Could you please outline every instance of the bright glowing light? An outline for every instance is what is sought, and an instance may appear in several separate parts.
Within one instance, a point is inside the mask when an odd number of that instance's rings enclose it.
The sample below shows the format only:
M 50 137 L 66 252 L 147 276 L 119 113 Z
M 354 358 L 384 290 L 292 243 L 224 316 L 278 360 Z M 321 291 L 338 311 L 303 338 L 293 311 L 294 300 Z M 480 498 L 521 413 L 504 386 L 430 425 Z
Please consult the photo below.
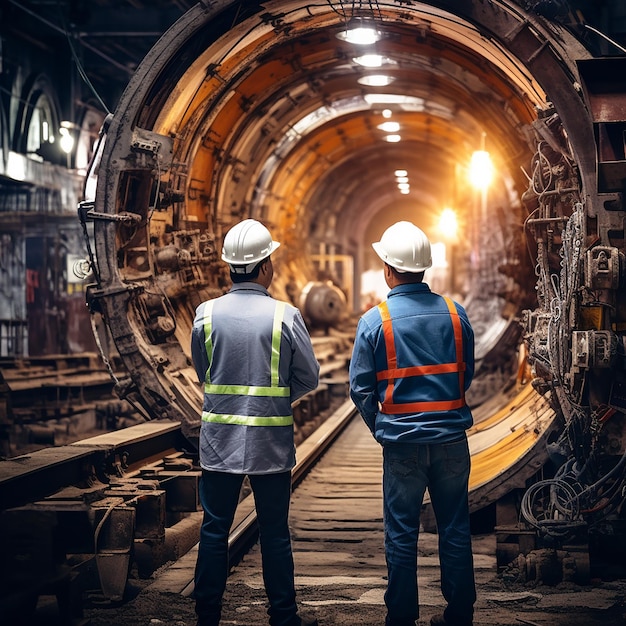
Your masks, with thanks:
M 385 132 L 395 133 L 400 130 L 400 125 L 398 122 L 388 121 L 378 125 L 377 128 Z
M 398 184 L 399 183 L 403 183 L 401 184 L 407 183 L 409 182 L 409 178 L 406 176 L 399 176 L 396 179 Z
M 397 134 L 389 134 L 391 135 L 386 135 L 384 138 L 385 141 L 392 143 L 396 143 L 401 141 L 401 136 Z
M 22 155 L 9 150 L 6 172 L 7 176 L 12 179 L 20 181 L 26 180 L 27 172 L 26 158 Z
M 382 66 L 385 61 L 389 60 L 381 55 L 375 54 L 367 54 L 357 57 L 353 58 L 353 61 L 359 65 L 370 68 L 377 68 Z
M 469 176 L 471 184 L 477 189 L 486 189 L 492 181 L 494 170 L 489 152 L 482 150 L 478 150 L 473 153 L 471 159 L 469 169 Z
M 380 40 L 381 36 L 380 32 L 370 26 L 365 26 L 361 25 L 353 28 L 349 28 L 336 34 L 336 37 L 348 43 L 359 45 L 370 45 Z
M 410 189 L 408 188 L 406 189 L 400 189 L 400 193 L 406 195 L 410 193 Z
M 384 109 L 382 112 L 382 116 L 387 119 L 391 118 L 392 116 L 392 111 L 389 109 Z
M 394 78 L 390 76 L 382 74 L 377 74 L 371 75 L 364 76 L 358 79 L 358 83 L 366 86 L 370 86 L 377 87 L 386 86 L 390 84 L 394 81 Z
M 75 142 L 73 137 L 67 128 L 63 127 L 59 128 L 60 138 L 60 145 L 61 149 L 65 154 L 69 154 L 72 152 Z
M 398 183 L 398 188 L 401 190 L 410 188 L 410 184 L 408 182 L 406 183 Z
M 405 177 L 408 175 L 408 171 L 407 170 L 399 169 L 397 170 L 395 170 L 394 175 L 397 177 Z
M 409 107 L 418 110 L 423 110 L 424 104 L 424 99 L 412 96 L 408 96 L 401 94 L 375 94 L 365 94 L 364 97 L 365 101 L 369 104 L 390 105 L 398 105 L 402 107 Z
M 444 208 L 439 219 L 439 229 L 443 236 L 449 239 L 453 239 L 457 236 L 458 225 L 456 213 L 452 208 Z
M 442 267 L 447 267 L 446 252 L 445 244 L 439 242 L 431 243 L 432 265 L 433 268 Z

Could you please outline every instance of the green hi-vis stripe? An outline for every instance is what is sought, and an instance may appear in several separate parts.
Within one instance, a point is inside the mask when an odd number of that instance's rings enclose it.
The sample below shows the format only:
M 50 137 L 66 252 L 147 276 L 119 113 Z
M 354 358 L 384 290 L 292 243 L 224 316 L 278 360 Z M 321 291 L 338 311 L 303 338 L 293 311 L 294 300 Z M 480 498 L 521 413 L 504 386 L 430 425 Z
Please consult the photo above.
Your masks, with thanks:
M 206 383 L 204 387 L 205 393 L 210 394 L 239 395 L 266 397 L 290 397 L 290 387 L 270 387 L 256 386 L 234 385 L 223 385 Z
M 271 372 L 271 387 L 279 387 L 279 373 L 280 351 L 280 347 L 282 335 L 282 325 L 285 309 L 285 303 L 278 301 L 276 305 L 273 322 L 272 339 Z
M 210 393 L 237 395 L 270 396 L 277 397 L 286 397 L 290 395 L 290 388 L 279 386 L 280 379 L 279 375 L 280 355 L 280 349 L 282 334 L 282 324 L 286 306 L 284 302 L 277 301 L 273 320 L 272 335 L 271 372 L 271 387 L 235 385 L 212 385 L 210 381 L 210 366 L 212 362 L 212 355 L 213 351 L 211 338 L 213 301 L 211 300 L 206 302 L 203 313 L 204 321 L 205 347 L 209 364 L 206 374 L 205 392 Z
M 227 414 L 216 414 L 208 412 L 202 412 L 202 421 L 211 423 L 226 424 L 232 424 L 250 426 L 288 426 L 293 425 L 293 415 L 283 416 L 251 416 Z
M 213 352 L 211 335 L 212 331 L 212 319 L 213 301 L 210 300 L 206 302 L 203 313 L 204 313 L 204 326 L 205 348 L 208 359 L 208 365 L 205 382 L 210 384 L 210 372 Z

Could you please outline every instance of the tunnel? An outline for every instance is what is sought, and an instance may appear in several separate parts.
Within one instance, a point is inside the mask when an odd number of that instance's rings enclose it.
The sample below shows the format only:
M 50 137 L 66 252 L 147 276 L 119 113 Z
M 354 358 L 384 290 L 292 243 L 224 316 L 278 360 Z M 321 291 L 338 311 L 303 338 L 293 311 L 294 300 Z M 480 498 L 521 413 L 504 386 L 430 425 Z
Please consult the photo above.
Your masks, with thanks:
M 102 129 L 78 211 L 88 244 L 93 282 L 86 297 L 91 311 L 102 321 L 96 334 L 105 358 L 118 359 L 126 373 L 116 381 L 117 393 L 141 406 L 147 418 L 178 420 L 190 442 L 198 435 L 201 392 L 190 359 L 189 338 L 196 306 L 228 288 L 228 272 L 219 257 L 224 234 L 235 223 L 248 216 L 262 221 L 282 245 L 276 256 L 272 294 L 281 299 L 322 295 L 308 318 L 313 334 L 328 302 L 341 310 L 342 319 L 355 321 L 369 302 L 384 298 L 375 279 L 381 266 L 370 245 L 394 222 L 408 219 L 427 232 L 439 259 L 425 277 L 434 289 L 454 295 L 464 304 L 476 333 L 477 373 L 468 398 L 474 412 L 470 505 L 473 512 L 515 496 L 526 521 L 542 533 L 561 538 L 580 528 L 620 530 L 624 523 L 623 496 L 626 443 L 624 439 L 624 217 L 622 194 L 626 177 L 624 50 L 584 23 L 584 19 L 561 2 L 481 0 L 351 2 L 280 0 L 267 2 L 201 1 L 173 24 L 143 60 Z M 488 159 L 489 186 L 470 184 L 475 155 Z M 452 212 L 458 228 L 439 222 L 445 208 Z M 371 36 L 366 42 L 351 39 L 355 32 Z

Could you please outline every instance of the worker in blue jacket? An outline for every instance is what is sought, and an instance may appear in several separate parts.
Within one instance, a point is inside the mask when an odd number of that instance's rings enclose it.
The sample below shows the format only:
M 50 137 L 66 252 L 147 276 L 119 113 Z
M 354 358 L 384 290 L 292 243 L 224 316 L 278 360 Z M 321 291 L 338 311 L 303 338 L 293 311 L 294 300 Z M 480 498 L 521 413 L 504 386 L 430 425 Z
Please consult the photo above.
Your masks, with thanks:
M 318 386 L 319 367 L 308 332 L 298 308 L 270 297 L 268 290 L 273 278 L 272 254 L 280 244 L 273 240 L 267 228 L 256 220 L 246 219 L 229 230 L 224 239 L 222 258 L 229 266 L 233 286 L 227 294 L 198 305 L 192 331 L 191 346 L 193 362 L 204 392 L 199 448 L 201 469 L 200 497 L 204 512 L 196 568 L 194 593 L 199 626 L 218 626 L 228 571 L 228 538 L 238 502 L 244 477 L 248 475 L 254 496 L 259 528 L 264 583 L 269 602 L 269 623 L 274 626 L 314 626 L 318 621 L 304 619 L 298 614 L 294 580 L 294 566 L 288 522 L 291 487 L 291 471 L 295 464 L 295 453 L 292 403 Z
M 384 276 L 390 290 L 386 301 L 367 311 L 359 320 L 350 367 L 350 395 L 366 424 L 383 449 L 383 503 L 388 584 L 385 596 L 387 611 L 386 626 L 414 626 L 419 614 L 417 578 L 417 544 L 424 493 L 428 489 L 438 531 L 442 594 L 447 604 L 444 613 L 431 618 L 431 626 L 471 626 L 476 598 L 468 500 L 470 461 L 466 431 L 474 422 L 464 398 L 474 373 L 474 334 L 462 305 L 432 292 L 423 280 L 425 270 L 432 265 L 430 242 L 422 230 L 410 222 L 401 221 L 388 228 L 372 247 L 384 263 Z

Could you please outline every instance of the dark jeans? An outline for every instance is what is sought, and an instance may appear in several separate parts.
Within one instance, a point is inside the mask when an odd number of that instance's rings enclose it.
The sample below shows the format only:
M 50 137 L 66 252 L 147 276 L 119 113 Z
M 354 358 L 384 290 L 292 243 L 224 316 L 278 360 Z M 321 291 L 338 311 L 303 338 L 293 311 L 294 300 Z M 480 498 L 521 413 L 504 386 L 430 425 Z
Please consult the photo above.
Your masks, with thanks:
M 294 569 L 288 518 L 291 490 L 291 472 L 283 472 L 275 474 L 249 476 L 254 496 L 259 528 L 264 585 L 269 602 L 269 623 L 275 626 L 289 626 L 299 623 L 295 596 Z M 228 574 L 228 537 L 235 513 L 244 476 L 203 470 L 200 485 L 200 499 L 204 511 L 195 576 L 195 588 L 196 612 L 201 623 L 213 626 L 219 623 L 223 595 Z
M 444 614 L 451 621 L 471 624 L 476 597 L 468 506 L 468 484 L 470 460 L 466 436 L 456 442 L 437 444 L 389 444 L 384 446 L 383 477 L 384 505 L 385 548 L 388 571 L 388 586 L 385 596 L 387 611 L 387 624 L 395 626 L 413 626 L 419 615 L 417 576 L 417 548 L 421 509 L 426 488 L 428 488 L 437 525 L 442 593 L 448 605 Z

